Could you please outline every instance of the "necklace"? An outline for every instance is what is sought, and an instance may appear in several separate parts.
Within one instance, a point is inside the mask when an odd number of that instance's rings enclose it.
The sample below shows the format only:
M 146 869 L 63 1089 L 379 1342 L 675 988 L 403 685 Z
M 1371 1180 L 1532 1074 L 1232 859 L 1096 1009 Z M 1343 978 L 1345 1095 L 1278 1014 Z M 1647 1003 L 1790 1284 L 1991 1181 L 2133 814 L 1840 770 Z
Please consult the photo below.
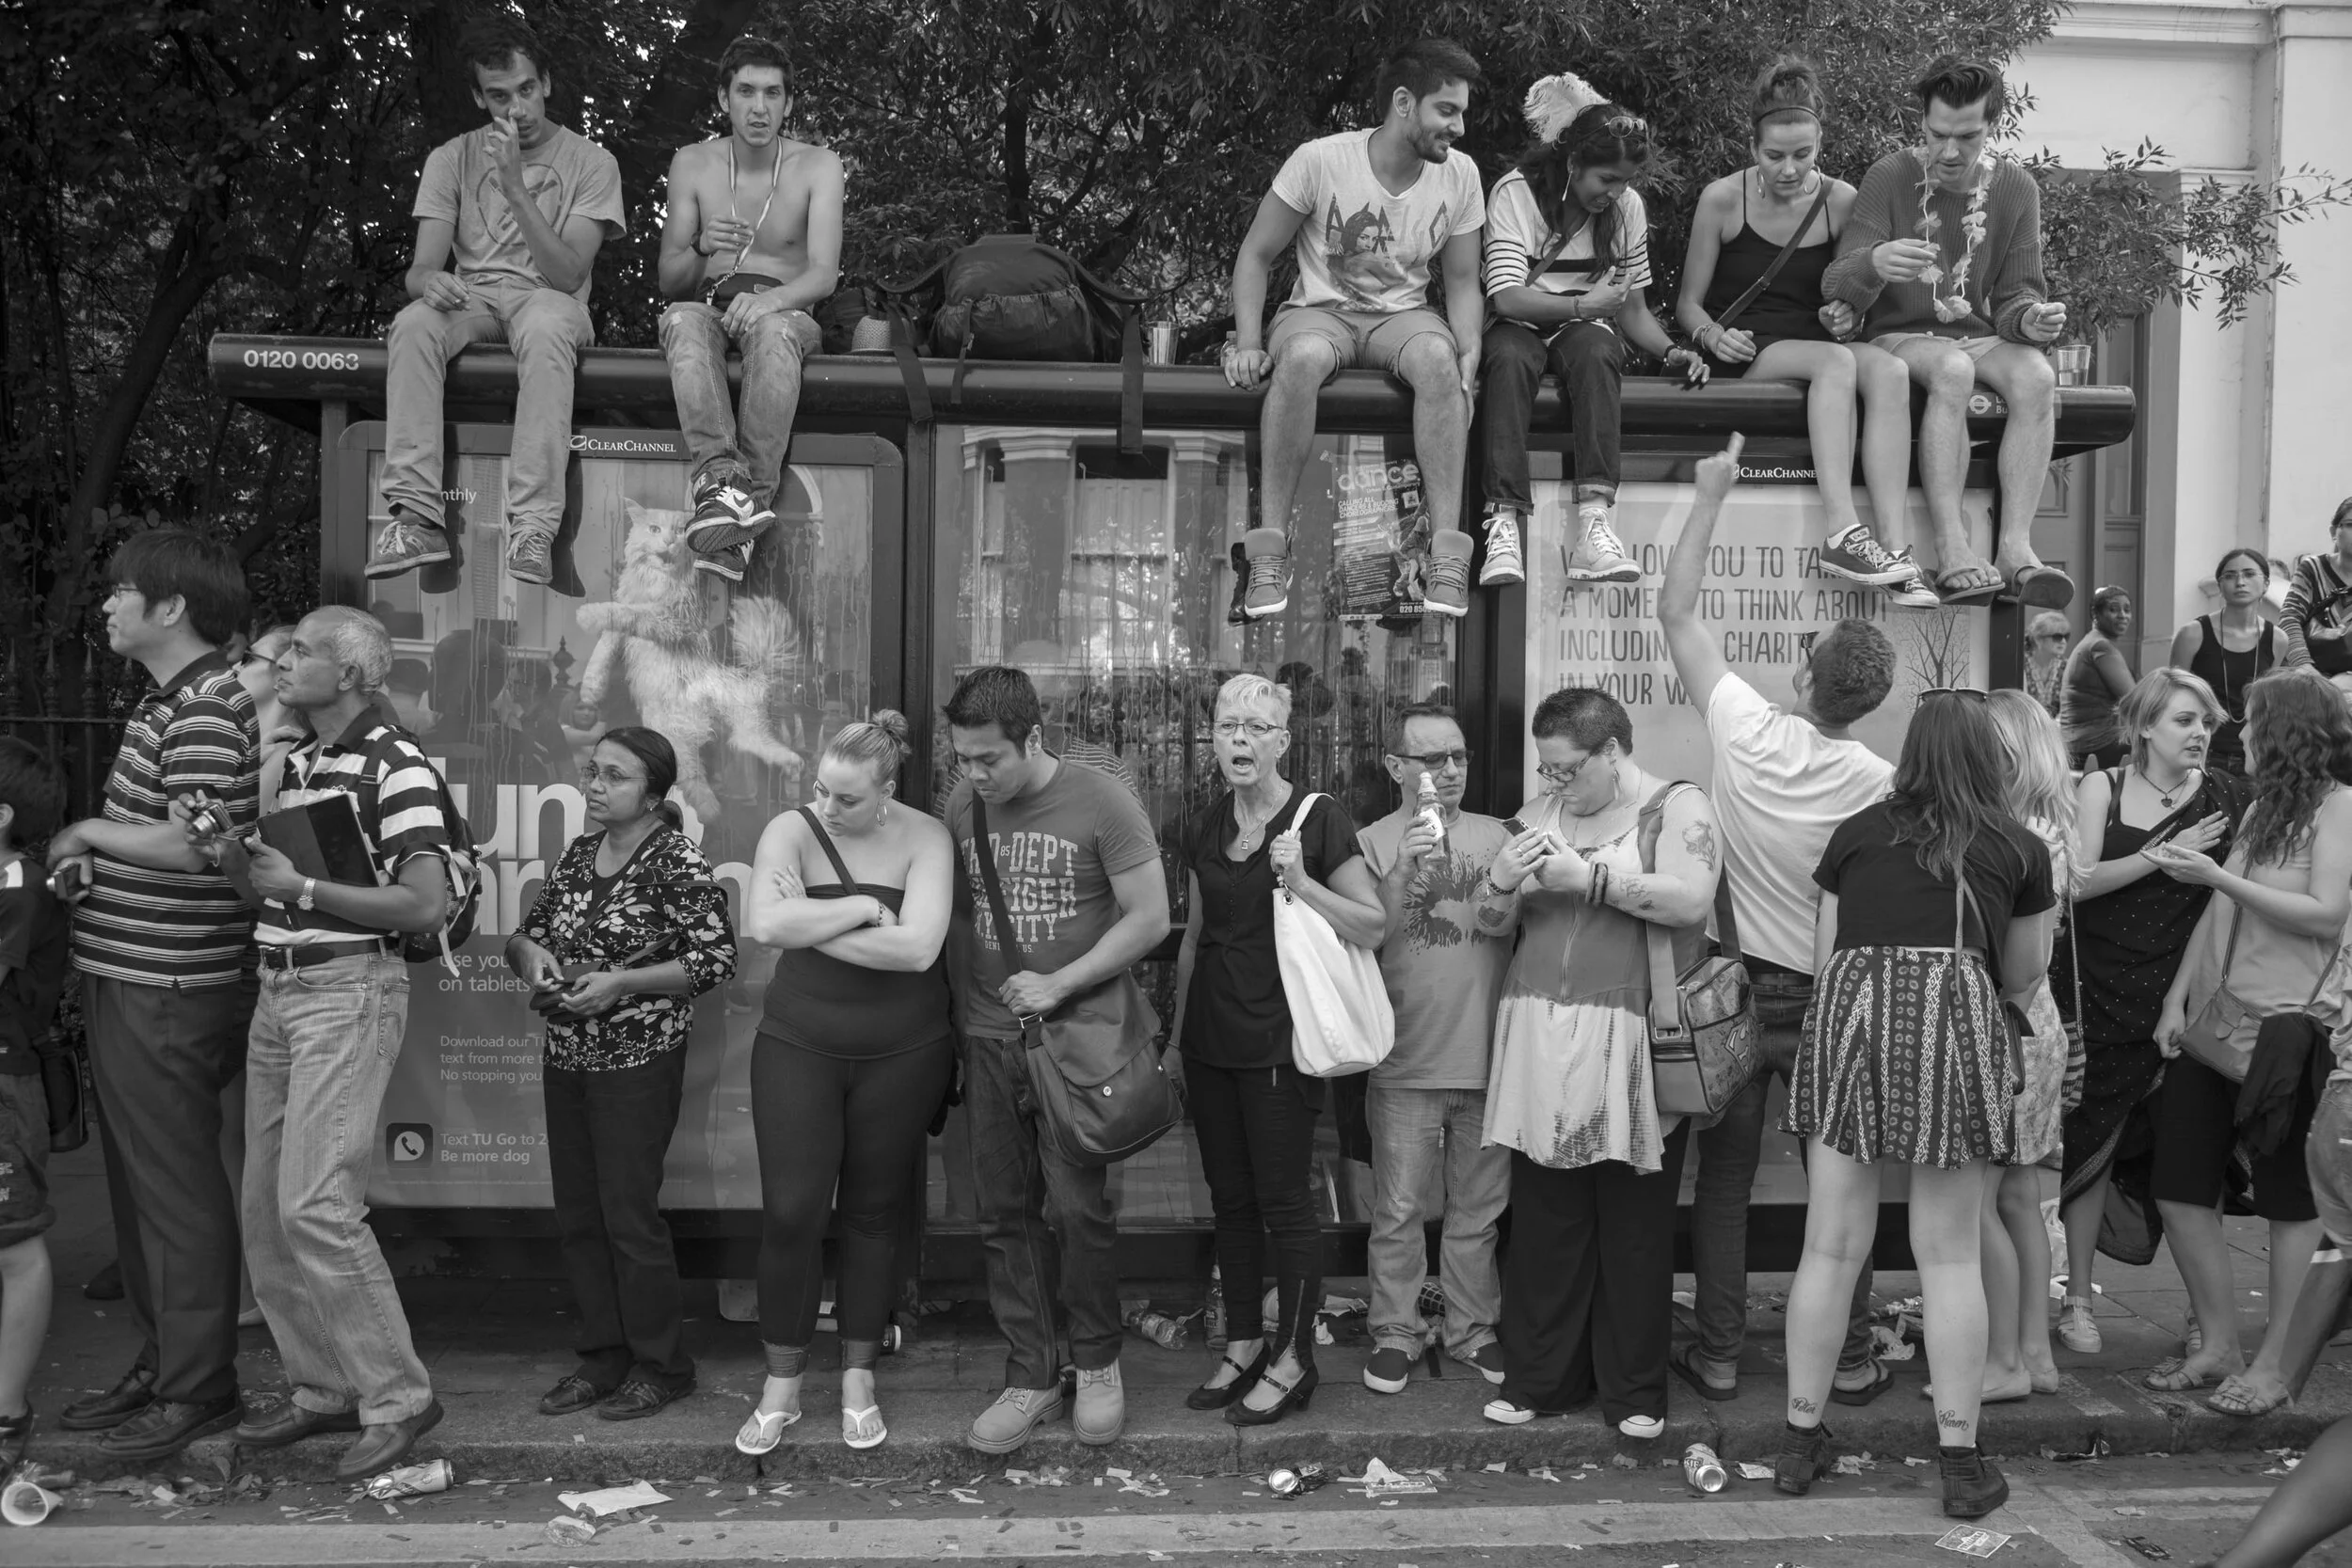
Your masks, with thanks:
M 1961 225 L 1963 242 L 1963 251 L 1947 276 L 1940 265 L 1942 219 L 1931 204 L 1937 190 L 1926 149 L 1915 150 L 1922 169 L 1918 193 L 1921 214 L 1916 228 L 1919 237 L 1938 246 L 1939 263 L 1922 271 L 1917 280 L 1930 288 L 1932 307 L 1939 322 L 1951 323 L 1966 317 L 1972 309 L 1965 295 L 1975 255 L 1984 237 L 1991 182 L 1996 158 L 1984 153 L 1972 176 L 1972 185 Z M 1947 278 L 1951 290 L 1947 295 L 1941 286 Z
M 2162 805 L 2169 810 L 2174 805 L 2174 797 L 2186 786 L 2195 770 L 2188 770 L 2169 792 L 2156 785 L 2143 765 L 2138 770 L 2139 775 L 2150 789 L 2157 795 Z
M 1234 807 L 1237 830 L 1236 846 L 1245 856 L 1254 853 L 1259 847 L 1265 830 L 1287 803 L 1288 796 L 1287 790 L 1282 800 L 1279 801 L 1263 816 L 1253 822 L 1244 818 L 1241 803 L 1236 797 Z
M 712 281 L 722 281 L 738 271 L 757 242 L 758 232 L 770 213 L 774 197 L 780 185 L 782 153 L 780 144 L 774 150 L 770 187 L 758 215 L 751 224 L 751 237 L 737 253 L 723 277 Z M 729 198 L 729 217 L 740 219 L 737 199 L 737 168 L 734 138 L 730 135 L 727 148 Z

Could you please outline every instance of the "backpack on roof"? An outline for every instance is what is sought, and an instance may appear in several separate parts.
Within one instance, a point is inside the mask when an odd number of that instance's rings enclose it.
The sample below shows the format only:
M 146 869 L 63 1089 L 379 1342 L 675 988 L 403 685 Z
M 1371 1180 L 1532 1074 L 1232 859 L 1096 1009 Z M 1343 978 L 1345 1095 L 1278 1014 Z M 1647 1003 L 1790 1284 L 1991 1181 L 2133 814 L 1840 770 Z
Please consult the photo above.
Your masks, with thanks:
M 931 420 L 930 401 L 916 354 L 958 359 L 948 406 L 959 407 L 969 359 L 1119 362 L 1123 368 L 1120 427 L 1120 450 L 1141 451 L 1142 333 L 1138 309 L 1144 299 L 1104 284 L 1068 253 L 1024 234 L 995 234 L 963 246 L 908 283 L 880 286 L 892 322 L 892 345 L 907 385 L 912 413 L 918 424 Z

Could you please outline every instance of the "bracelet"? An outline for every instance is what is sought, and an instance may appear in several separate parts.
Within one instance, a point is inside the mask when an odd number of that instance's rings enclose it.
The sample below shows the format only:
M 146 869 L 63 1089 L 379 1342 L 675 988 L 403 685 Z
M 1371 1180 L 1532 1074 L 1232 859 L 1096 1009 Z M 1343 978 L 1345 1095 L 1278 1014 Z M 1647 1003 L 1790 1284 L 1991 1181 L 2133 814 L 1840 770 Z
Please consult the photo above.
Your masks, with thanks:
M 1606 864 L 1597 863 L 1592 866 L 1586 895 L 1587 905 L 1597 906 L 1604 902 L 1610 878 L 1610 870 Z

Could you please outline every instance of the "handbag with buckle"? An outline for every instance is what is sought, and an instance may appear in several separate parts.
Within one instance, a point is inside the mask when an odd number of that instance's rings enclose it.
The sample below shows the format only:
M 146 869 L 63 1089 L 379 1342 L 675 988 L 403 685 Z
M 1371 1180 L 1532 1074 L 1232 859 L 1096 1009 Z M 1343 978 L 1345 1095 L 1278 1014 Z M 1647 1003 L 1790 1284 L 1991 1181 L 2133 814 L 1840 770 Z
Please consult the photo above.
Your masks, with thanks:
M 1759 1037 L 1731 903 L 1728 876 L 1718 878 L 1715 903 L 1719 946 L 1677 974 L 1671 927 L 1644 921 L 1650 975 L 1649 1028 L 1654 1093 L 1660 1116 L 1716 1117 L 1753 1081 L 1760 1063 Z M 1665 799 L 1676 789 L 1697 786 L 1679 782 L 1663 786 L 1641 811 L 1639 839 L 1643 869 L 1652 873 Z
M 1049 1017 L 1021 1015 L 1026 1070 L 1041 1128 L 1062 1157 L 1080 1166 L 1106 1166 L 1143 1151 L 1183 1119 L 1184 1104 L 1178 1082 L 1168 1070 L 1155 1045 L 1160 1021 L 1129 970 L 1061 1004 Z M 972 803 L 976 850 L 998 945 L 1017 974 L 1027 967 L 1006 906 L 987 832 L 985 802 L 976 795 Z
M 2341 950 L 2320 972 L 2310 998 L 2298 1008 L 2262 1009 L 2247 1003 L 2229 989 L 2228 981 L 2239 935 L 2243 910 L 2233 902 L 2230 931 L 2216 992 L 2188 1022 L 2179 1041 L 2183 1052 L 2233 1082 L 2242 1084 L 2247 1076 L 2260 1021 L 2274 1012 L 2312 1011 L 2342 957 Z M 2250 1022 L 2258 1026 L 2254 1031 L 2243 1027 Z

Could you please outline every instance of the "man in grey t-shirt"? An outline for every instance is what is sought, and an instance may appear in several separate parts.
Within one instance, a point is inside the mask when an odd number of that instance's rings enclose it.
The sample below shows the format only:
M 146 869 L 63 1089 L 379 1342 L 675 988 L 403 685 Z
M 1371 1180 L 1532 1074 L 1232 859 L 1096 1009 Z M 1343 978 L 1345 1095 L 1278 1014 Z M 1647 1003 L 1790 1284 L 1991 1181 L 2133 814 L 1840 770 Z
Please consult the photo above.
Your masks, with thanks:
M 1359 830 L 1359 844 L 1377 881 L 1388 922 L 1378 958 L 1396 1019 L 1396 1047 L 1371 1075 L 1366 1106 L 1373 1148 L 1374 1199 L 1368 1251 L 1372 1298 L 1369 1325 L 1375 1345 L 1362 1378 L 1377 1393 L 1401 1393 L 1431 1331 L 1419 1307 L 1426 1269 L 1422 1199 L 1433 1188 L 1442 1195 L 1443 1337 L 1448 1353 L 1499 1385 L 1504 1374 L 1497 1331 L 1502 1290 L 1495 1260 L 1496 1223 L 1510 1196 L 1509 1150 L 1482 1146 L 1494 1018 L 1513 944 L 1478 929 L 1472 918 L 1477 890 L 1509 832 L 1498 819 L 1461 811 L 1470 763 L 1463 734 L 1451 707 L 1416 703 L 1389 721 L 1386 765 L 1402 794 L 1399 809 Z M 1431 778 L 1445 824 L 1443 841 L 1422 816 L 1419 797 L 1422 777 Z
M 475 99 L 491 122 L 439 146 L 427 158 L 415 207 L 417 245 L 405 281 L 413 300 L 396 316 L 388 338 L 386 447 L 380 484 L 390 516 L 379 531 L 365 574 L 378 579 L 457 559 L 443 503 L 442 395 L 447 363 L 470 343 L 505 341 L 516 360 L 517 390 L 507 470 L 505 555 L 516 581 L 546 586 L 555 578 L 553 547 L 563 513 L 577 356 L 595 338 L 586 307 L 594 261 L 603 242 L 626 230 L 617 161 L 600 147 L 546 119 L 548 82 L 543 47 L 521 21 L 503 16 L 485 19 L 460 44 Z M 453 568 L 428 587 L 444 592 L 457 587 Z

